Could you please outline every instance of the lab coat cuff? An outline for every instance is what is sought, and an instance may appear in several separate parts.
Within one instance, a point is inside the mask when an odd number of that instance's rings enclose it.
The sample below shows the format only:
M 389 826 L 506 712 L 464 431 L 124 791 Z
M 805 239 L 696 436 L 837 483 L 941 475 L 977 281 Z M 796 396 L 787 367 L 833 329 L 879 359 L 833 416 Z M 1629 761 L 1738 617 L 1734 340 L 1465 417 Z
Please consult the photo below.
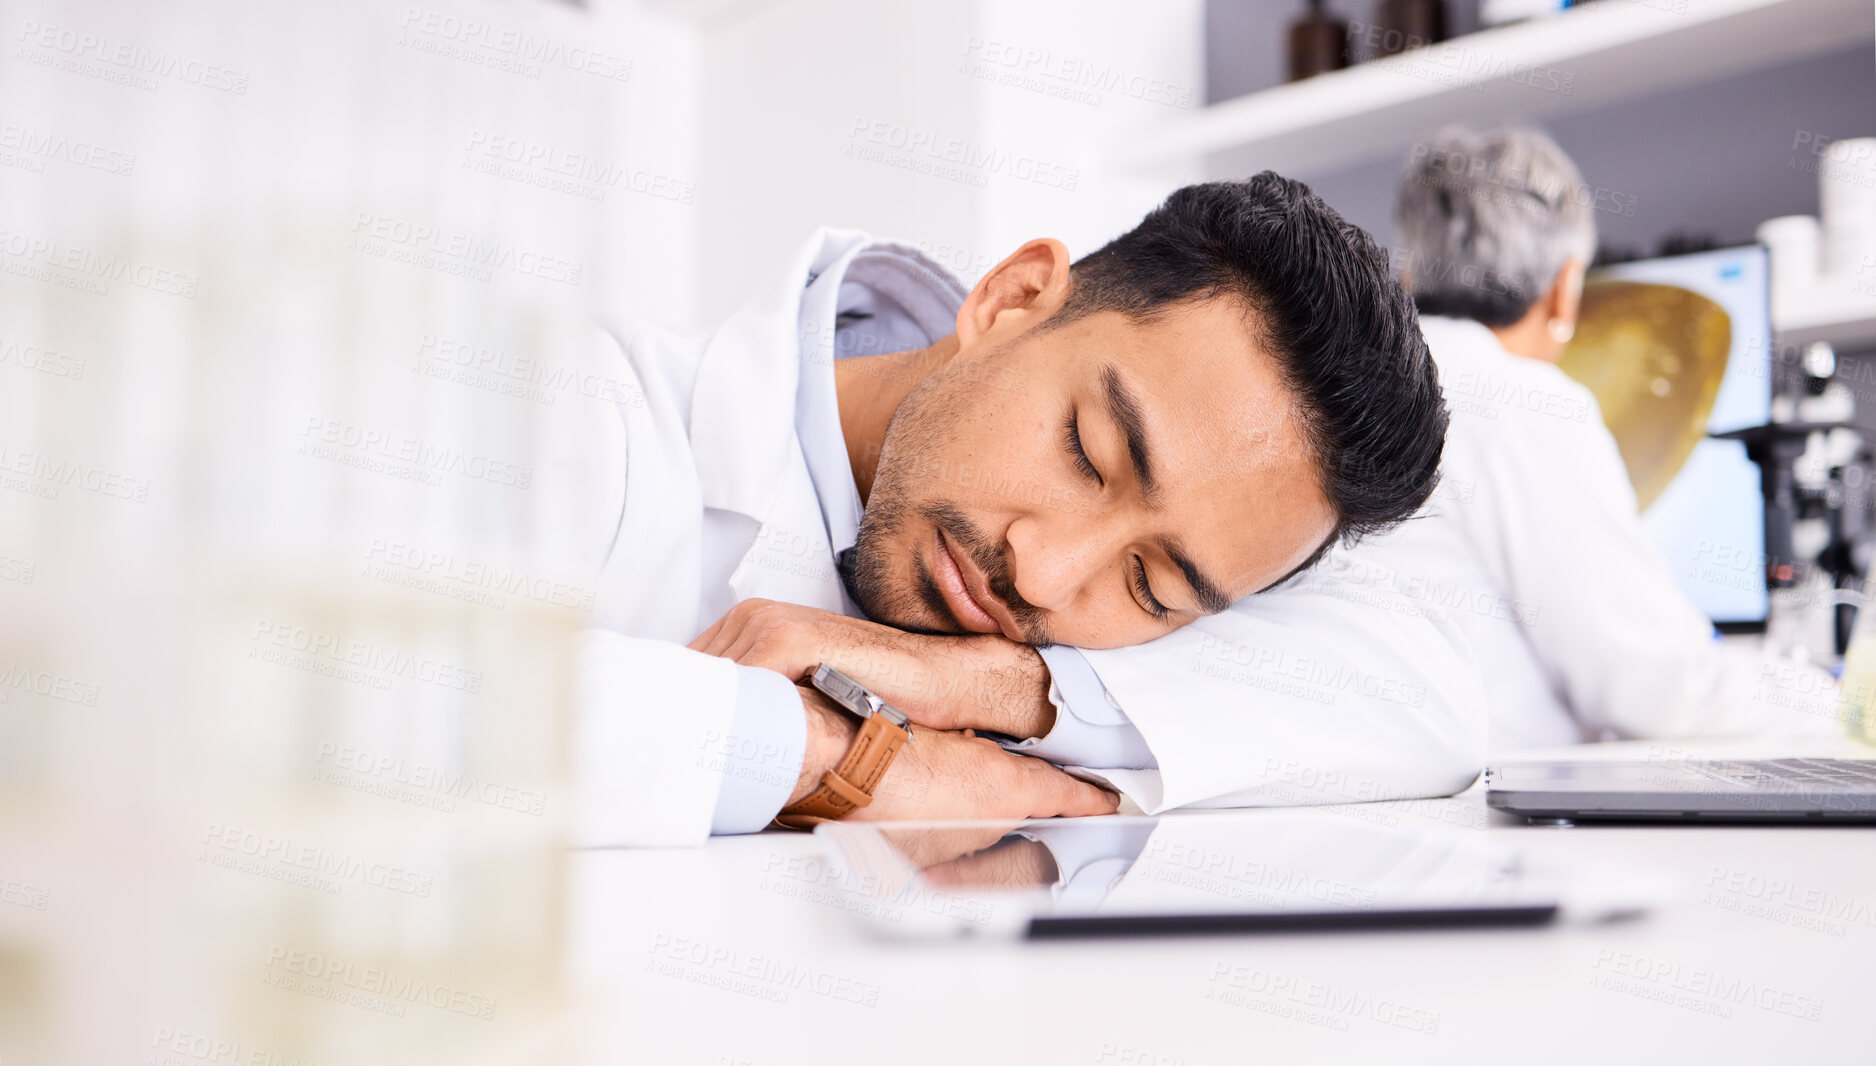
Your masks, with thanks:
M 1109 694 L 1092 667 L 1077 649 L 1064 646 L 1049 646 L 1038 649 L 1051 674 L 1049 697 L 1057 712 L 1053 728 L 1044 737 L 1024 739 L 1003 745 L 1009 750 L 1040 757 L 1056 763 L 1103 769 L 1155 769 L 1158 764 L 1144 738 Z
M 1082 722 L 1093 725 L 1129 725 L 1129 719 L 1109 693 L 1090 663 L 1078 648 L 1062 645 L 1049 645 L 1036 649 L 1050 671 L 1051 685 L 1049 696 L 1059 711 L 1066 709 Z
M 799 778 L 806 747 L 806 716 L 799 690 L 786 676 L 765 668 L 737 666 L 737 698 L 730 732 L 713 743 L 706 758 L 722 775 L 711 824 L 712 835 L 753 833 L 764 829 L 785 806 Z

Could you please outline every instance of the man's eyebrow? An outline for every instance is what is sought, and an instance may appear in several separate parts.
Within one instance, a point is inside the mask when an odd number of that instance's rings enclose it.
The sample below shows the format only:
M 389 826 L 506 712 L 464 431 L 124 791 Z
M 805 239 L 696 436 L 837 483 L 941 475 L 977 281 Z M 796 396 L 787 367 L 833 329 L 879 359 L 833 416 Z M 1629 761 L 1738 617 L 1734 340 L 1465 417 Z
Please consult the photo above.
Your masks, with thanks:
M 1158 542 L 1161 549 L 1181 572 L 1194 594 L 1203 613 L 1208 614 L 1218 614 L 1228 609 L 1233 599 L 1202 573 L 1196 565 L 1183 550 L 1177 540 L 1171 537 L 1163 537 Z
M 1143 497 L 1149 505 L 1153 503 L 1158 491 L 1158 484 L 1153 467 L 1141 408 L 1134 395 L 1115 367 L 1108 365 L 1101 371 L 1105 398 L 1111 416 L 1121 429 L 1126 441 L 1132 466 Z
M 1126 440 L 1132 466 L 1144 500 L 1153 506 L 1159 488 L 1152 462 L 1141 406 L 1115 366 L 1109 365 L 1102 370 L 1104 393 L 1110 415 L 1119 426 Z M 1203 612 L 1207 614 L 1218 614 L 1228 609 L 1234 600 L 1205 575 L 1184 551 L 1174 537 L 1164 537 L 1159 540 L 1159 547 L 1182 573 Z

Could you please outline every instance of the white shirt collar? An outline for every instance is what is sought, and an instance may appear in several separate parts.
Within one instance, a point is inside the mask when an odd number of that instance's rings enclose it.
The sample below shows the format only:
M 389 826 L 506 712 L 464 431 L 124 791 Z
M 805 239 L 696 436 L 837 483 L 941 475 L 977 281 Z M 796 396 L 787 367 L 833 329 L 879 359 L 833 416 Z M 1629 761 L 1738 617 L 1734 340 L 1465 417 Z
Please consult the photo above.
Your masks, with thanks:
M 796 431 L 836 558 L 855 543 L 863 510 L 840 424 L 833 360 L 924 348 L 954 331 L 956 314 L 968 290 L 946 270 L 914 248 L 893 242 L 872 241 L 860 246 L 812 279 L 802 294 L 799 321 L 801 368 L 796 397 Z

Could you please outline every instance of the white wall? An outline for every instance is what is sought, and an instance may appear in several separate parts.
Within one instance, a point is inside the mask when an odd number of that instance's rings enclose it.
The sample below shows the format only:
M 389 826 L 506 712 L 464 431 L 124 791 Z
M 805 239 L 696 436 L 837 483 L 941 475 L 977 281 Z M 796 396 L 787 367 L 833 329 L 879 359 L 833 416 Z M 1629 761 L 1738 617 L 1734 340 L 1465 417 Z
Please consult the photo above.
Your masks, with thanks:
M 792 250 L 817 224 L 854 227 L 923 244 L 969 282 L 1030 236 L 1060 236 L 1078 255 L 1129 226 L 1168 190 L 1161 181 L 1113 178 L 1102 160 L 1111 138 L 1202 97 L 1199 0 L 1153 4 L 1043 0 L 1029 3 L 885 4 L 863 0 L 800 0 L 762 5 L 705 26 L 701 46 L 703 159 L 699 303 L 705 320 L 722 317 L 770 280 Z

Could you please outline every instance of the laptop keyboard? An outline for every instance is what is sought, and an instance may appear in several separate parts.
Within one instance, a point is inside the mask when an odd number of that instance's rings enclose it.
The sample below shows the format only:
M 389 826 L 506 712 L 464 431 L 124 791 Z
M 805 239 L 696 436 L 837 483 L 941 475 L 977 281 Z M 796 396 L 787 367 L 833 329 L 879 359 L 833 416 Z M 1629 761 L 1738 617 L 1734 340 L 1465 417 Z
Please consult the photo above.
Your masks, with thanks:
M 1792 788 L 1842 790 L 1876 790 L 1876 760 L 1857 760 L 1814 758 L 1741 761 L 1691 761 L 1684 764 L 1688 769 L 1713 779 L 1755 789 L 1783 789 Z

